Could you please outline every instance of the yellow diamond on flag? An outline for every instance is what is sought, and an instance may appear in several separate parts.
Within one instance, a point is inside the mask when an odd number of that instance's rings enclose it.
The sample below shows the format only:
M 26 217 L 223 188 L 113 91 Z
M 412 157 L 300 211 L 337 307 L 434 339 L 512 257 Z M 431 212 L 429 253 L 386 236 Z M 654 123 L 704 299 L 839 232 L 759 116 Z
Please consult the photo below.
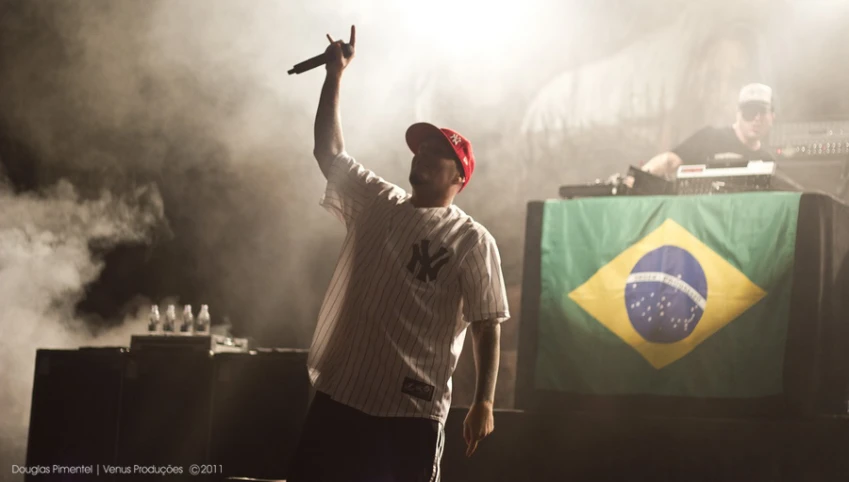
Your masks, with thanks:
M 766 292 L 751 281 L 740 271 L 673 220 L 667 219 L 662 225 L 611 260 L 584 283 L 569 294 L 569 298 L 638 352 L 655 368 L 659 369 L 687 355 L 702 342 L 742 314 L 765 296 Z

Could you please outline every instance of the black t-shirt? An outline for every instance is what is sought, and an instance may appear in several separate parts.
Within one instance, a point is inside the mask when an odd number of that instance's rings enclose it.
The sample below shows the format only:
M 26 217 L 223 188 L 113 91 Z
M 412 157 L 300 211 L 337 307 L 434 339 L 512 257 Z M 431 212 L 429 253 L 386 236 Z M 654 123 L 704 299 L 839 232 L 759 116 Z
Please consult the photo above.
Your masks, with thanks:
M 681 158 L 684 164 L 708 164 L 733 165 L 739 163 L 743 165 L 749 161 L 775 161 L 774 156 L 762 147 L 757 150 L 752 150 L 738 139 L 732 127 L 719 128 L 715 127 L 706 127 L 695 133 L 672 151 Z

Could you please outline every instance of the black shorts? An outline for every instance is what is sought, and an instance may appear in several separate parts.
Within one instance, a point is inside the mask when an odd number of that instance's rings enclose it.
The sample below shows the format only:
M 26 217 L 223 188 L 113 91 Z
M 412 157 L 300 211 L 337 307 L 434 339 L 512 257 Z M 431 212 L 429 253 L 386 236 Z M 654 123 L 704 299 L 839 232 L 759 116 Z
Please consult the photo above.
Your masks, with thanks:
M 317 392 L 308 412 L 298 447 L 293 457 L 287 482 L 420 482 L 439 481 L 439 466 L 444 444 L 444 431 L 441 423 L 431 419 L 408 417 L 378 417 L 369 415 L 333 400 L 325 393 Z

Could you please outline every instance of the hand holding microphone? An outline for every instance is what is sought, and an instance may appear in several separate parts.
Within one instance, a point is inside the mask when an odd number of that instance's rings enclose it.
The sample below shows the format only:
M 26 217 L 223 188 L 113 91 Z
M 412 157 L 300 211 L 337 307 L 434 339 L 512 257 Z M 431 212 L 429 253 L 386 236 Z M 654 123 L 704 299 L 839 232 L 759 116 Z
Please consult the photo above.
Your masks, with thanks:
M 308 71 L 321 65 L 325 65 L 329 74 L 339 75 L 346 68 L 353 58 L 355 54 L 356 31 L 354 26 L 351 27 L 350 41 L 347 44 L 339 40 L 334 41 L 328 33 L 327 37 L 330 43 L 324 53 L 300 63 L 294 66 L 288 73 L 289 75 L 294 74 L 299 74 Z

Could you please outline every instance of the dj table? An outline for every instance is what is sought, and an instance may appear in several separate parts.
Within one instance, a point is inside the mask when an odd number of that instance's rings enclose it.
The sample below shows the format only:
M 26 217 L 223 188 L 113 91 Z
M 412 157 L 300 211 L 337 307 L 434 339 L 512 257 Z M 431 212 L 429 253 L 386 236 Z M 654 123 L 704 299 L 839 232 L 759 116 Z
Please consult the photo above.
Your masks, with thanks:
M 668 416 L 800 419 L 805 417 L 846 415 L 849 401 L 849 207 L 826 195 L 778 192 L 715 195 L 614 197 L 532 202 L 528 206 L 516 408 Z

